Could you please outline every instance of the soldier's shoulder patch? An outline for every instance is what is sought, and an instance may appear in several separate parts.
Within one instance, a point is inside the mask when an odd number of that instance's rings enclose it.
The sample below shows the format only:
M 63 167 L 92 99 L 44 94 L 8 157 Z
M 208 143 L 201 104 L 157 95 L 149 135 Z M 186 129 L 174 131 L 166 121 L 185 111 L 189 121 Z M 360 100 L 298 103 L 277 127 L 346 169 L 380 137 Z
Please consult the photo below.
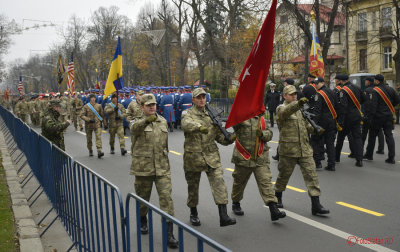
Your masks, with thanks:
M 181 115 L 183 116 L 187 114 L 189 112 L 186 110 L 184 110 Z

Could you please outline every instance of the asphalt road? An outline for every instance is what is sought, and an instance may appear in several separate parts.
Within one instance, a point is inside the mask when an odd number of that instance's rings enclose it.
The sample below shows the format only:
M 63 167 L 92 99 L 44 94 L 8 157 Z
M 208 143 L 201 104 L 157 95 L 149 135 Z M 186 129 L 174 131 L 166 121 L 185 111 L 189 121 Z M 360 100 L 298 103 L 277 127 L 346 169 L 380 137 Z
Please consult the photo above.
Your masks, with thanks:
M 269 211 L 263 204 L 253 177 L 249 180 L 241 206 L 246 214 L 240 217 L 236 216 L 237 225 L 219 228 L 218 210 L 214 203 L 206 176 L 202 176 L 200 188 L 200 199 L 198 209 L 202 225 L 196 229 L 234 251 L 368 251 L 372 250 L 383 251 L 388 248 L 396 251 L 400 250 L 400 219 L 399 215 L 400 203 L 399 183 L 400 179 L 400 154 L 397 150 L 396 165 L 385 164 L 387 149 L 385 145 L 385 155 L 374 154 L 374 161 L 364 161 L 364 168 L 355 167 L 355 160 L 347 157 L 349 151 L 347 142 L 345 142 L 340 164 L 337 164 L 335 173 L 323 170 L 318 172 L 319 180 L 322 192 L 321 203 L 332 212 L 326 217 L 312 216 L 311 211 L 311 203 L 300 170 L 296 168 L 289 182 L 290 187 L 283 194 L 283 201 L 288 217 L 271 223 Z M 121 156 L 116 139 L 116 155 L 110 155 L 109 134 L 103 130 L 102 139 L 105 156 L 101 159 L 89 157 L 84 132 L 74 132 L 70 126 L 65 136 L 66 151 L 76 159 L 102 175 L 120 188 L 124 198 L 128 192 L 134 192 L 133 179 L 129 174 L 131 155 Z M 173 197 L 176 217 L 189 225 L 189 210 L 186 205 L 187 187 L 183 170 L 183 148 L 184 136 L 182 130 L 176 130 L 169 134 L 170 161 L 173 187 Z M 230 195 L 233 179 L 231 174 L 234 166 L 230 161 L 233 148 L 232 146 L 220 146 L 220 154 L 224 171 L 224 177 Z M 274 135 L 273 140 L 269 143 L 271 156 L 275 154 L 279 134 L 277 128 L 272 128 Z M 274 182 L 277 176 L 277 161 L 271 160 L 271 168 Z M 400 128 L 397 124 L 394 132 L 397 149 L 400 143 Z M 158 206 L 158 197 L 154 187 L 151 202 Z M 375 246 L 362 239 L 383 239 L 376 241 L 381 245 Z M 125 137 L 127 149 L 130 150 L 130 137 Z M 230 200 L 228 213 L 232 216 Z M 187 234 L 184 238 L 189 239 Z

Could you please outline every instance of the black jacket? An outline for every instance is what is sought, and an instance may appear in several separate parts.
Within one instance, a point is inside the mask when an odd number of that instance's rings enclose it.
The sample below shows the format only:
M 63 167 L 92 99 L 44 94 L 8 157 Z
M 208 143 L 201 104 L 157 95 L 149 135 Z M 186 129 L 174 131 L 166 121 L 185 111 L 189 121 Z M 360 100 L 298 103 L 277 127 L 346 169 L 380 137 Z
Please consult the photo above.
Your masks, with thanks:
M 280 99 L 281 95 L 280 92 L 275 90 L 273 93 L 269 90 L 266 95 L 265 98 L 265 106 L 268 106 L 268 110 L 271 111 L 275 112 L 277 107 L 280 103 Z
M 343 111 L 344 115 L 344 120 L 353 122 L 355 121 L 359 121 L 362 119 L 359 111 L 351 98 L 346 91 L 342 88 L 341 92 L 343 93 L 343 102 L 342 106 L 344 107 Z M 364 94 L 359 87 L 354 85 L 349 82 L 346 82 L 343 87 L 347 87 L 349 88 L 357 99 L 360 104 L 363 104 L 366 99 Z
M 371 105 L 371 115 L 374 120 L 389 119 L 387 120 L 393 119 L 393 115 L 389 108 L 383 99 L 378 92 L 374 90 L 373 93 Z M 400 104 L 400 100 L 399 96 L 394 89 L 389 86 L 385 84 L 380 84 L 375 87 L 379 87 L 386 95 L 390 100 L 394 108 L 399 102 Z
M 332 114 L 325 100 L 322 95 L 323 94 L 318 93 L 318 98 L 316 104 L 315 110 L 317 115 L 316 118 L 316 123 L 320 126 L 324 128 L 325 130 L 330 129 L 335 129 L 336 127 L 336 120 L 334 119 Z M 337 98 L 334 92 L 330 89 L 324 85 L 320 90 L 321 91 L 322 91 L 326 94 L 334 108 L 337 114 Z

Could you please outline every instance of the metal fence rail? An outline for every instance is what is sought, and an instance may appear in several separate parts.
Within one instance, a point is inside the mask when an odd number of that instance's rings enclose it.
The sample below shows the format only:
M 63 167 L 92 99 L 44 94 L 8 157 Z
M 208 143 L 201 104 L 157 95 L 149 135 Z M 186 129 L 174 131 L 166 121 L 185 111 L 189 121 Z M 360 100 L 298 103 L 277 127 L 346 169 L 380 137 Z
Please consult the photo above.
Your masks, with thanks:
M 141 251 L 142 243 L 140 229 L 140 204 L 145 204 L 149 209 L 149 250 L 154 251 L 153 221 L 152 213 L 154 212 L 161 216 L 162 222 L 162 237 L 163 251 L 167 251 L 167 243 L 166 220 L 170 221 L 178 226 L 179 251 L 184 251 L 184 240 L 183 231 L 197 239 L 197 251 L 203 251 L 203 245 L 207 244 L 218 251 L 231 251 L 228 249 L 164 212 L 150 203 L 131 193 L 127 194 L 125 210 L 123 205 L 122 196 L 119 188 L 97 173 L 74 159 L 62 150 L 37 133 L 7 110 L 0 106 L 0 115 L 4 121 L 1 129 L 8 128 L 9 132 L 5 135 L 6 141 L 11 150 L 10 155 L 21 149 L 21 159 L 24 153 L 27 161 L 32 171 L 22 180 L 23 187 L 34 175 L 40 185 L 27 200 L 33 199 L 30 205 L 34 203 L 44 191 L 53 206 L 38 223 L 39 225 L 54 208 L 57 215 L 42 233 L 41 236 L 49 229 L 56 219 L 60 219 L 73 242 L 72 246 L 81 251 L 131 251 L 130 220 L 131 214 L 129 205 L 131 197 L 136 200 L 137 241 L 137 251 Z

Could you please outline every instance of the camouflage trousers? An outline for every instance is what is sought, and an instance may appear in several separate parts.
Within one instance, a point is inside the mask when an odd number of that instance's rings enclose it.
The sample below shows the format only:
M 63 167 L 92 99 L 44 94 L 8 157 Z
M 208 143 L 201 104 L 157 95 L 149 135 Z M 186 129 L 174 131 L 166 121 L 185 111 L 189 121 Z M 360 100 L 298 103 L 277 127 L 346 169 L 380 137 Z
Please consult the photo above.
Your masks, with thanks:
M 215 204 L 228 204 L 228 197 L 227 188 L 225 182 L 223 178 L 223 171 L 221 167 L 215 169 L 210 167 L 206 171 L 206 173 L 209 181 Z M 185 176 L 188 186 L 188 192 L 187 207 L 195 207 L 198 205 L 199 193 L 199 185 L 202 172 L 195 172 L 185 171 Z
M 92 135 L 93 131 L 95 133 L 96 141 L 96 145 L 97 151 L 101 151 L 102 149 L 102 138 L 101 140 L 102 129 L 100 128 L 91 128 L 85 127 L 86 132 L 87 146 L 88 150 L 91 151 L 92 149 Z
M 172 191 L 171 176 L 170 174 L 163 176 L 135 176 L 135 181 L 134 185 L 136 194 L 148 202 L 150 199 L 153 185 L 153 181 L 159 196 L 159 200 L 160 208 L 164 211 L 168 213 L 169 215 L 174 216 L 174 207 L 171 195 Z M 146 206 L 142 205 L 140 207 L 140 215 L 143 216 L 147 215 L 148 209 Z
M 83 128 L 82 120 L 81 119 L 77 113 L 73 113 L 72 115 L 72 119 L 74 126 L 75 129 L 77 129 L 79 123 L 79 127 L 82 128 Z
M 235 165 L 234 171 L 232 175 L 234 179 L 232 189 L 232 202 L 240 202 L 243 198 L 244 191 L 248 181 L 250 177 L 253 172 L 257 183 L 260 194 L 266 206 L 269 202 L 273 202 L 277 203 L 277 199 L 275 196 L 272 183 L 271 184 L 272 175 L 268 165 L 263 166 L 251 167 L 246 167 Z
M 40 118 L 39 113 L 33 113 L 31 114 L 30 115 L 31 121 L 34 126 L 40 126 Z
M 18 116 L 24 123 L 28 123 L 28 115 L 26 114 L 19 114 L 19 116 Z
M 121 149 L 125 149 L 125 143 L 124 132 L 123 125 L 119 125 L 121 126 L 113 127 L 109 128 L 110 138 L 110 142 L 111 149 L 114 149 L 115 137 L 116 133 L 117 135 L 119 140 L 120 146 Z
M 281 155 L 278 165 L 278 169 L 279 173 L 276 181 L 275 188 L 275 192 L 281 192 L 285 190 L 290 177 L 292 174 L 296 164 L 299 164 L 305 183 L 308 189 L 308 194 L 311 196 L 320 196 L 320 189 L 315 163 L 313 157 L 289 157 Z

